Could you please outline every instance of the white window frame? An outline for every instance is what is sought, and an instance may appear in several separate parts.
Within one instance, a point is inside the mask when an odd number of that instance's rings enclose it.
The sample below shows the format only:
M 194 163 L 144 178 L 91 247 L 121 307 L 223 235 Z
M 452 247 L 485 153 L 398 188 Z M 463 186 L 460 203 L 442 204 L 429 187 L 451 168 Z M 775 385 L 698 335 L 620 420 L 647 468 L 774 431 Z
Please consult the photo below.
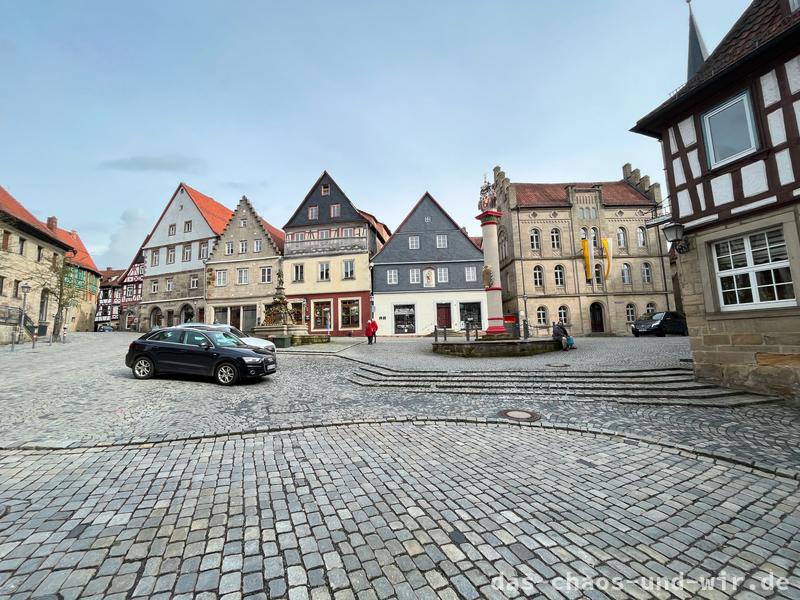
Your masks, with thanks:
M 202 242 L 199 246 L 199 258 L 202 259 L 207 259 L 208 257 L 208 242 Z
M 399 281 L 398 270 L 396 269 L 387 269 L 387 285 L 397 285 Z
M 534 288 L 543 288 L 544 284 L 544 271 L 542 267 L 536 264 L 533 269 L 532 275 L 533 283 Z
M 355 259 L 346 259 L 342 261 L 342 279 L 347 280 L 352 280 L 356 278 L 355 265 Z
M 192 231 L 192 220 L 188 220 L 184 222 L 184 233 L 191 233 Z
M 547 307 L 543 306 L 538 306 L 536 312 L 537 326 L 548 326 L 548 312 Z
M 297 263 L 292 266 L 292 282 L 297 283 L 304 282 L 304 263 Z
M 168 236 L 172 236 L 176 235 L 176 224 L 170 224 L 168 227 Z
M 223 287 L 227 286 L 228 282 L 228 274 L 227 269 L 219 269 L 215 271 L 215 287 Z
M 197 289 L 199 285 L 199 277 L 196 275 L 192 275 L 190 278 L 189 289 Z
M 225 251 L 225 255 L 232 255 L 234 252 L 234 245 L 233 241 L 228 241 L 226 242 Z
M 331 280 L 330 267 L 330 262 L 324 261 L 318 263 L 318 277 L 317 281 L 322 282 L 328 282 Z M 327 277 L 323 277 L 323 271 L 326 276 Z
M 421 284 L 421 269 L 417 268 L 410 268 L 409 271 L 409 284 Z
M 253 252 L 256 253 L 260 253 L 262 250 L 262 240 L 260 239 L 254 239 L 253 242 Z
M 240 240 L 239 245 L 239 254 L 247 254 L 248 242 L 247 240 Z
M 564 325 L 569 325 L 569 307 L 565 305 L 561 305 L 557 310 L 557 314 L 560 321 L 562 321 Z M 562 313 L 562 308 L 563 309 L 563 316 Z
M 793 306 L 797 306 L 797 287 L 791 267 L 788 244 L 786 237 L 782 227 L 770 227 L 766 229 L 760 229 L 731 237 L 723 238 L 710 242 L 711 248 L 718 299 L 720 310 L 724 312 L 729 311 L 755 310 Z M 785 300 L 761 301 L 759 296 L 756 273 L 760 271 L 772 270 L 780 268 L 789 268 L 792 279 L 791 283 L 796 298 Z M 755 265 L 753 261 L 750 237 L 755 235 L 768 233 L 780 229 L 784 239 L 784 243 L 787 247 L 787 260 L 771 262 Z M 747 259 L 747 266 L 727 270 L 720 272 L 719 268 L 716 244 L 743 237 L 745 245 L 745 255 Z M 748 273 L 750 281 L 750 286 L 753 302 L 749 303 L 726 305 L 723 299 L 723 292 L 721 282 L 722 277 L 734 276 Z
M 652 265 L 648 262 L 644 262 L 641 266 L 641 270 L 642 280 L 643 284 L 653 284 L 653 270 Z
M 446 248 L 448 247 L 448 243 L 447 236 L 446 234 L 437 234 L 436 237 L 436 247 L 440 249 Z
M 174 286 L 174 282 L 172 278 L 167 278 L 165 284 L 165 292 L 169 292 L 173 291 Z
M 473 265 L 465 267 L 465 281 L 470 282 L 477 282 L 477 267 Z
M 160 260 L 160 248 L 156 249 L 150 250 L 150 266 L 153 267 L 159 266 Z
M 308 213 L 307 211 L 308 219 L 309 220 L 318 220 L 319 218 L 319 206 L 317 205 L 313 205 L 308 207 Z
M 566 271 L 564 265 L 556 265 L 554 268 L 554 275 L 555 285 L 558 287 L 565 287 L 566 277 Z M 558 277 L 560 272 L 560 278 Z
M 330 184 L 324 183 L 326 184 L 321 184 L 321 196 L 329 196 L 330 194 Z
M 648 244 L 647 243 L 647 233 L 645 227 L 637 227 L 637 243 L 638 247 L 642 248 L 646 248 Z
M 635 304 L 631 303 L 627 303 L 625 307 L 626 321 L 628 323 L 633 323 L 637 317 Z
M 159 291 L 159 280 L 153 280 L 151 283 L 151 293 L 158 293 Z
M 272 283 L 272 267 L 268 266 L 261 266 L 260 269 L 260 282 L 266 284 Z
M 175 262 L 175 257 L 176 253 L 175 251 L 175 247 L 170 247 L 172 248 L 167 248 L 166 264 L 174 264 Z
M 330 205 L 330 218 L 336 218 L 341 216 L 341 205 L 337 203 L 335 203 Z
M 541 237 L 540 230 L 536 228 L 532 228 L 529 233 L 530 241 L 530 247 L 532 251 L 537 252 L 541 251 Z
M 190 262 L 192 259 L 192 248 L 191 244 L 185 244 L 182 249 L 182 262 Z
M 245 267 L 241 267 L 236 269 L 236 274 L 237 278 L 236 281 L 236 285 L 249 285 L 249 268 Z
M 702 121 L 705 145 L 708 164 L 709 169 L 714 169 L 728 164 L 753 153 L 758 150 L 758 142 L 756 128 L 754 120 L 752 103 L 749 96 L 749 93 L 745 90 L 709 111 L 702 115 Z M 745 106 L 745 113 L 750 141 L 750 147 L 725 159 L 717 161 L 714 155 L 713 140 L 709 126 L 710 120 L 713 116 L 734 105 L 739 101 L 743 101 Z
M 436 271 L 436 275 L 437 283 L 449 283 L 449 267 L 437 267 Z
M 561 250 L 561 234 L 560 229 L 556 228 L 552 228 L 550 233 L 551 235 L 551 248 L 554 250 Z
M 632 285 L 632 278 L 631 265 L 628 263 L 623 263 L 621 270 L 621 277 L 623 285 Z
M 247 225 L 248 220 L 245 218 L 241 219 L 239 224 L 240 228 L 244 228 L 248 226 Z
M 419 236 L 415 235 L 413 236 L 409 236 L 408 240 L 409 244 L 409 249 L 415 250 L 420 248 L 420 240 Z

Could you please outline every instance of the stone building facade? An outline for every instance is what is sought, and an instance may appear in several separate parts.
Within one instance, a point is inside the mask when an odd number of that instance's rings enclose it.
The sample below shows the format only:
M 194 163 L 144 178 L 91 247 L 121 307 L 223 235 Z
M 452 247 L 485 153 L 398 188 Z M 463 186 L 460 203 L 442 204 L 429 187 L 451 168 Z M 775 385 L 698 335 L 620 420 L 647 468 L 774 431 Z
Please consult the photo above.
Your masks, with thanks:
M 23 301 L 22 285 L 26 283 L 32 287 L 26 298 L 25 313 L 31 320 L 35 330 L 52 333 L 57 308 L 54 296 L 58 283 L 55 269 L 65 258 L 66 253 L 73 248 L 49 229 L 4 189 L 0 186 L 0 344 L 10 343 L 14 329 L 19 323 Z
M 259 216 L 248 199 L 243 196 L 235 209 L 216 246 L 206 263 L 206 321 L 229 324 L 249 334 L 263 318 L 264 306 L 271 303 L 274 297 L 279 275 L 285 235 Z
M 690 57 L 689 79 L 684 87 L 636 124 L 633 130 L 661 141 L 671 202 L 669 213 L 655 220 L 675 240 L 677 273 L 689 327 L 696 378 L 730 386 L 800 397 L 800 296 L 797 292 L 800 275 L 800 55 L 797 42 L 800 31 L 800 5 L 794 0 L 754 0 L 710 56 Z
M 139 305 L 139 328 L 146 331 L 153 327 L 175 325 L 183 322 L 207 320 L 205 298 L 207 284 L 205 262 L 213 251 L 217 240 L 231 219 L 232 211 L 214 200 L 182 182 L 169 201 L 143 246 L 144 272 L 142 283 L 142 299 Z
M 630 335 L 630 323 L 645 312 L 675 309 L 665 240 L 657 231 L 645 229 L 645 223 L 661 200 L 659 187 L 625 164 L 622 180 L 584 183 L 513 183 L 498 166 L 493 172 L 498 211 L 503 212 L 498 229 L 498 238 L 504 313 L 509 320 L 528 320 L 532 335 L 550 336 L 553 321 L 564 320 L 573 335 L 601 334 Z M 590 265 L 587 271 L 582 239 L 588 240 Z

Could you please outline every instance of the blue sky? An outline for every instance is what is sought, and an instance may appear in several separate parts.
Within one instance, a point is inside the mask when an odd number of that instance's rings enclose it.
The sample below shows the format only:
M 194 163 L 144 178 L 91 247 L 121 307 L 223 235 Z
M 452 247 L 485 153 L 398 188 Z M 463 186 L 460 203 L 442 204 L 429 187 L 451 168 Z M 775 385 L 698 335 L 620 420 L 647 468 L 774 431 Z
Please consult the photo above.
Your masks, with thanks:
M 281 227 L 322 171 L 327 169 L 357 206 L 374 213 L 393 229 L 425 191 L 430 191 L 460 223 L 477 233 L 476 202 L 483 176 L 499 163 L 513 181 L 611 180 L 621 178 L 621 164 L 629 162 L 656 181 L 664 181 L 659 143 L 627 130 L 685 81 L 688 21 L 684 0 L 567 0 L 401 2 L 252 2 L 142 1 L 126 3 L 93 1 L 27 2 L 0 0 L 0 68 L 4 82 L 0 100 L 0 184 L 42 219 L 54 213 L 64 228 L 77 229 L 100 266 L 125 267 L 179 182 L 184 181 L 232 208 L 244 193 L 267 220 Z M 694 12 L 710 51 L 748 5 L 747 0 L 693 0 Z

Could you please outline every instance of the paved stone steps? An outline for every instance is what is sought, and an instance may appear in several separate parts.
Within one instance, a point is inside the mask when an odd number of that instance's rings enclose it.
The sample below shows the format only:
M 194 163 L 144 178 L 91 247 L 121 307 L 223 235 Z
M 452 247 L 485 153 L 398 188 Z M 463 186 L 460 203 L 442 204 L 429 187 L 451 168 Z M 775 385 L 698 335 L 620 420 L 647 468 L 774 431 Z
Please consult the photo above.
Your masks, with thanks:
M 586 402 L 601 401 L 635 404 L 684 405 L 718 407 L 730 407 L 775 401 L 775 398 L 745 393 L 695 381 L 691 373 L 683 369 L 674 369 L 606 372 L 570 371 L 509 372 L 505 377 L 497 372 L 479 374 L 471 372 L 398 371 L 372 366 L 364 366 L 350 376 L 349 381 L 359 386 L 399 390 L 410 393 L 479 396 L 506 396 L 510 398 L 536 398 Z

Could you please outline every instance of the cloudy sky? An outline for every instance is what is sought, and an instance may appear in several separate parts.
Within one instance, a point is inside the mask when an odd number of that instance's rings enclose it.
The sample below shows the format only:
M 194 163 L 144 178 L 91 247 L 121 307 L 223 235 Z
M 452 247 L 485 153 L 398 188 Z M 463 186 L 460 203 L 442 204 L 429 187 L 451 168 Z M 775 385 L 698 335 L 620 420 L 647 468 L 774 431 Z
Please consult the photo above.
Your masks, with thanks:
M 393 229 L 426 189 L 474 233 L 477 193 L 483 178 L 499 163 L 513 181 L 617 180 L 626 161 L 663 183 L 658 142 L 628 132 L 629 128 L 686 80 L 687 10 L 684 0 L 575 0 L 351 2 L 138 1 L 129 3 L 80 0 L 41 2 L 0 1 L 0 74 L 0 184 L 40 218 L 55 214 L 65 228 L 78 230 L 101 268 L 126 266 L 180 180 L 232 207 L 246 193 L 264 218 L 281 227 L 322 171 L 327 169 L 357 206 L 376 214 Z M 749 3 L 745 0 L 693 0 L 695 14 L 709 50 L 713 48 Z

